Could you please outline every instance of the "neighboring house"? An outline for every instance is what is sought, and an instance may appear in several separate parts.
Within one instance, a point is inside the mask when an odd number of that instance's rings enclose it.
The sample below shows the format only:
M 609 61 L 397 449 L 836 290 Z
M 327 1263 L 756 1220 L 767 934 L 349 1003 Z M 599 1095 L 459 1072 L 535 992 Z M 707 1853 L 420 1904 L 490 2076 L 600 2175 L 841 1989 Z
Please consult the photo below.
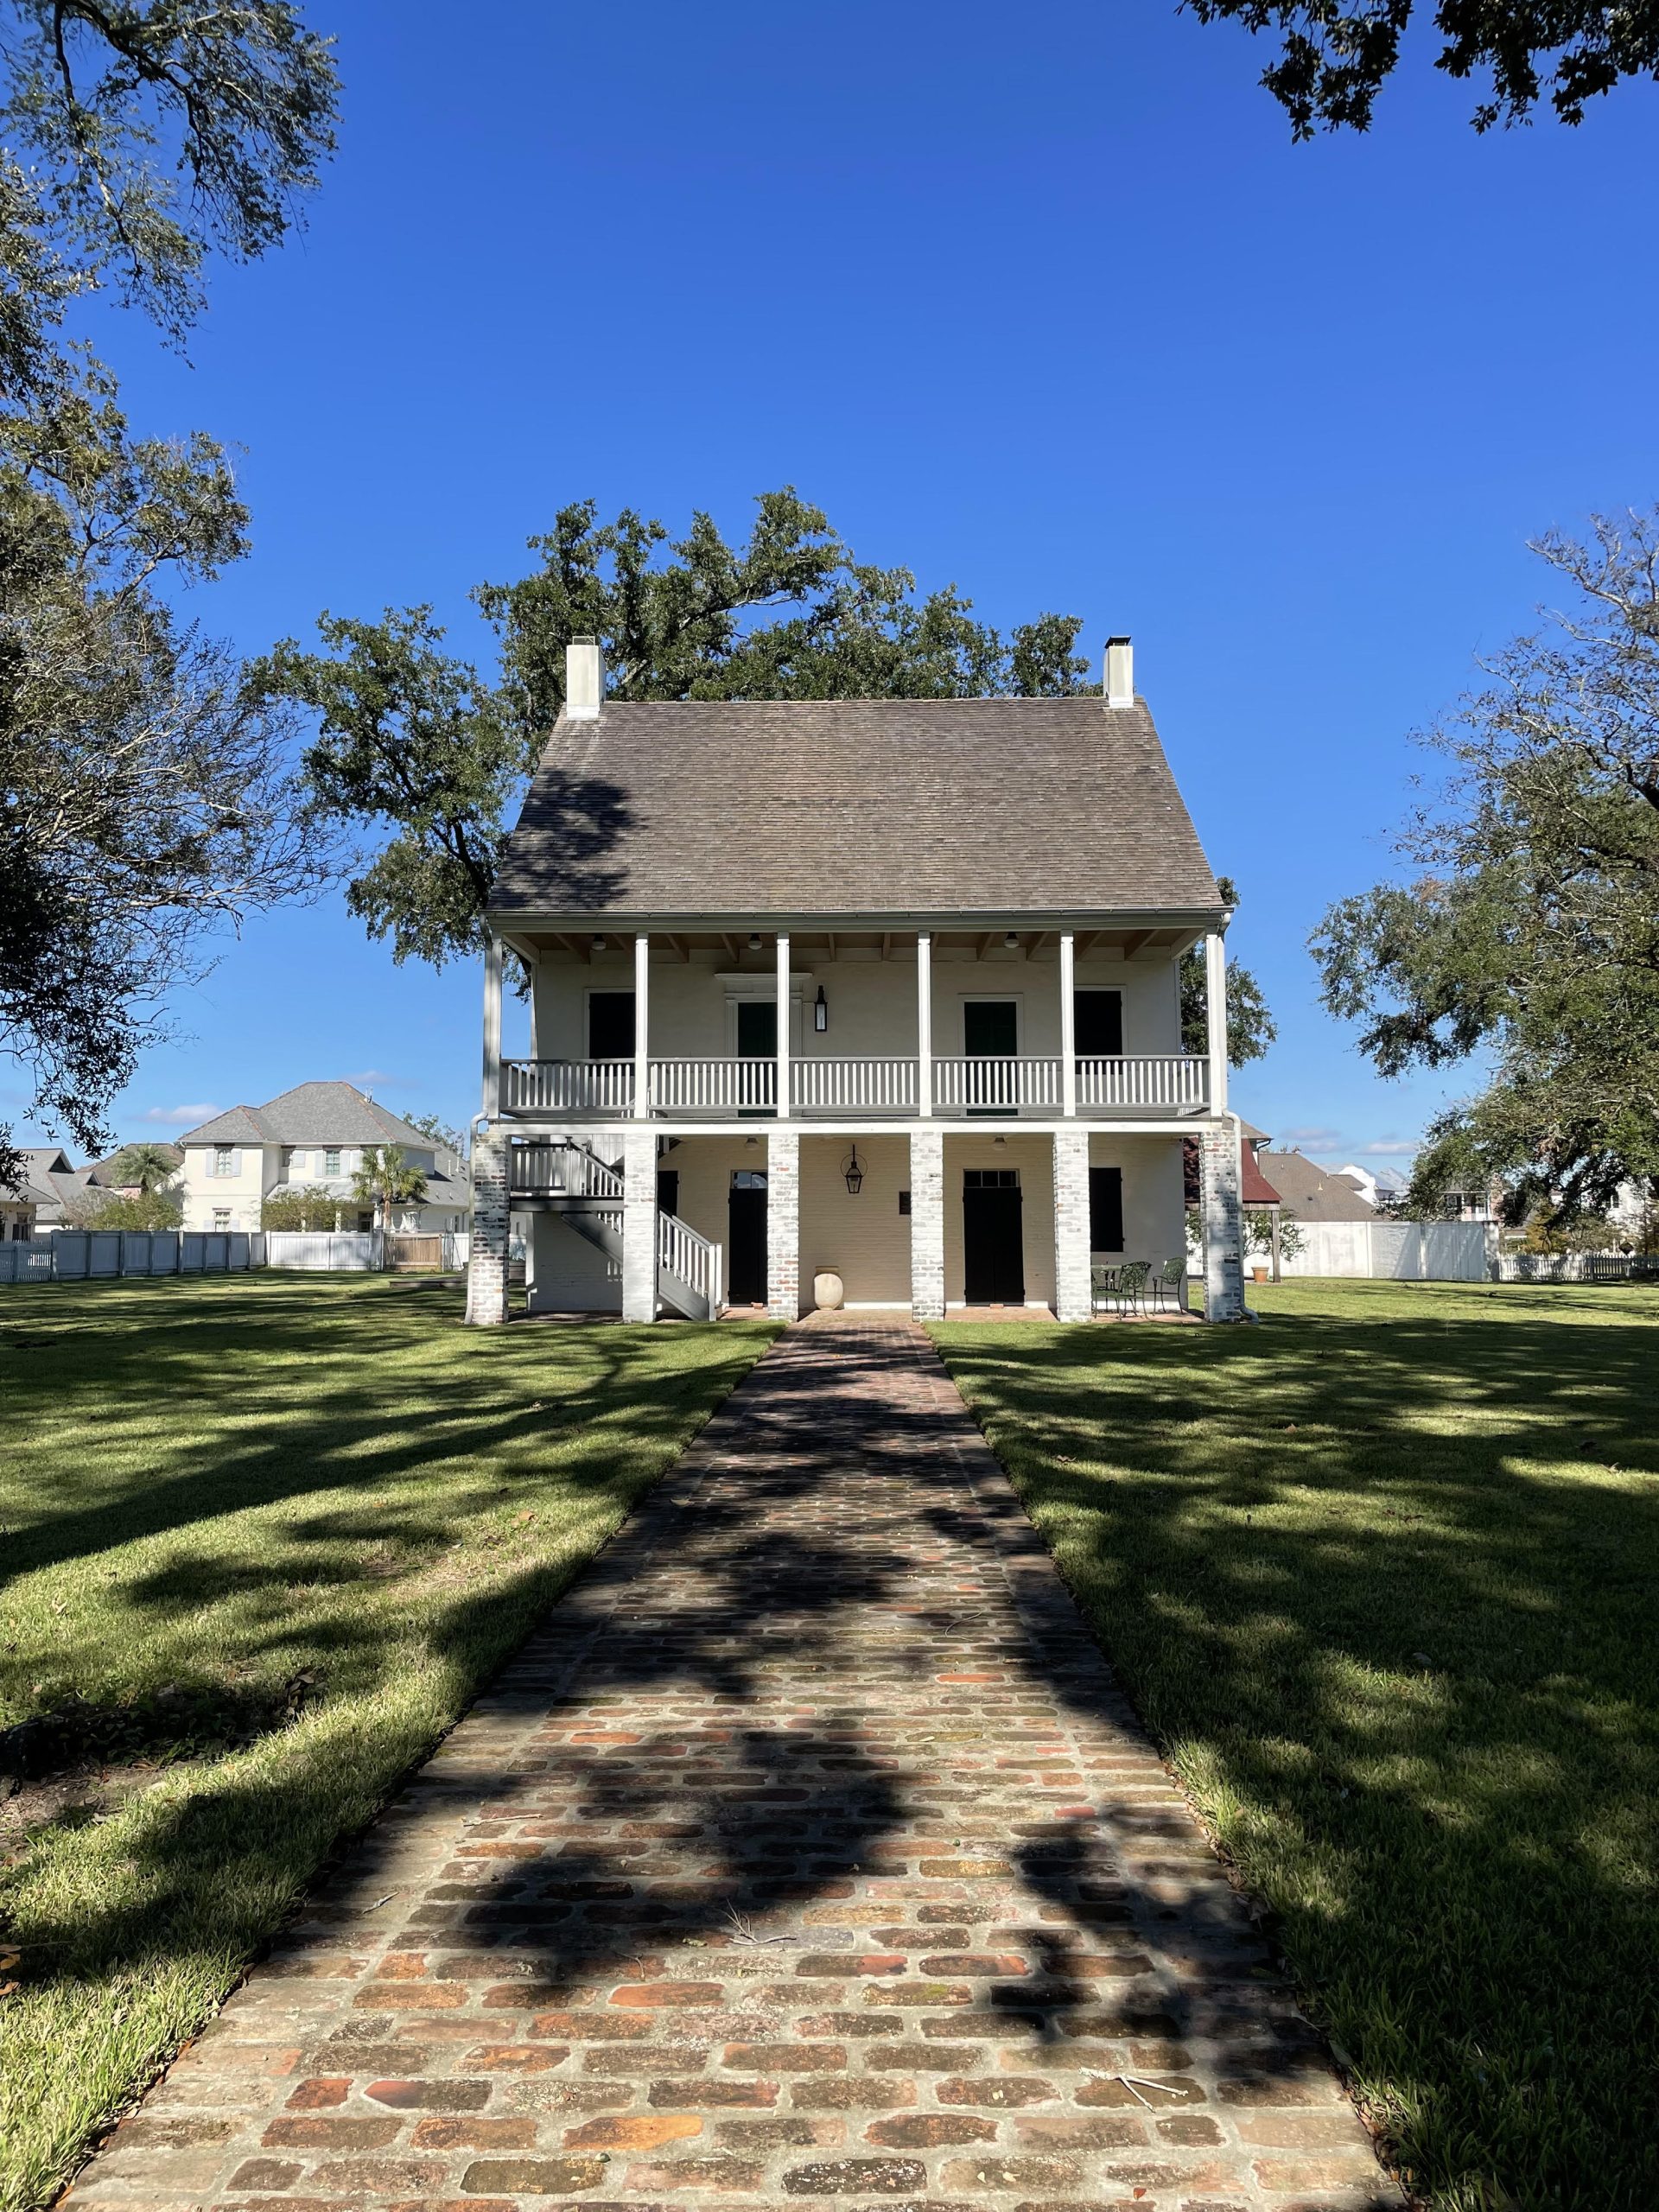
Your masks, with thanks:
M 33 1185 L 24 1178 L 10 1184 L 0 1184 L 0 1242 L 29 1242 L 36 1234 L 39 1207 L 50 1202 L 49 1195 Z
M 1375 1171 L 1351 1163 L 1332 1171 L 1334 1175 L 1351 1183 L 1375 1211 L 1391 1205 L 1402 1197 L 1408 1186 L 1407 1180 L 1395 1171 L 1387 1168 Z
M 99 1186 L 123 1197 L 137 1197 L 143 1194 L 143 1187 L 139 1183 L 121 1181 L 117 1172 L 119 1163 L 133 1147 L 129 1143 L 105 1159 L 92 1163 L 86 1173 Z M 177 1172 L 183 1166 L 183 1154 L 181 1146 L 168 1142 L 152 1143 L 151 1140 L 145 1140 L 146 1146 L 170 1155 L 175 1173 L 166 1185 L 157 1187 L 171 1190 L 176 1182 Z
M 115 1194 L 113 1189 L 99 1181 L 97 1163 L 76 1169 L 60 1147 L 26 1147 L 22 1154 L 25 1163 L 24 1179 L 35 1194 L 35 1233 L 41 1234 L 83 1223 L 103 1200 Z
M 1301 1223 L 1370 1221 L 1377 1213 L 1348 1175 L 1331 1173 L 1296 1150 L 1277 1151 L 1267 1147 L 1255 1155 L 1262 1173 L 1280 1194 L 1286 1211 Z
M 367 1147 L 400 1145 L 408 1164 L 425 1173 L 428 1192 L 423 1204 L 396 1208 L 391 1225 L 397 1231 L 430 1232 L 464 1229 L 470 1204 L 464 1165 L 453 1151 L 389 1112 L 349 1083 L 336 1081 L 302 1084 L 259 1107 L 237 1106 L 181 1138 L 184 1166 L 177 1185 L 184 1204 L 183 1227 L 189 1230 L 257 1230 L 265 1198 L 288 1191 L 321 1188 L 337 1201 L 336 1226 L 350 1230 L 372 1227 L 372 1211 L 354 1195 L 353 1179 Z
M 794 1318 L 838 1277 L 846 1305 L 934 1316 L 966 1305 L 1052 1306 L 1064 1320 L 1091 1313 L 1090 1262 L 1169 1261 L 1185 1254 L 1182 1141 L 1195 1136 L 1204 1156 L 1211 1319 L 1242 1315 L 1238 1121 L 1226 1112 L 1224 931 L 1230 918 L 1142 702 L 1133 695 L 1128 640 L 1112 641 L 1103 698 L 623 703 L 607 701 L 598 645 L 570 645 L 567 697 L 503 857 L 487 918 L 484 1109 L 474 1147 L 470 1319 L 505 1319 L 508 1211 L 530 1215 L 529 1302 L 536 1308 L 702 1314 L 727 1303 Z M 531 982 L 531 1057 L 499 1059 L 503 951 L 521 961 Z M 1203 944 L 1211 980 L 1208 1050 L 1182 1049 L 1179 963 Z

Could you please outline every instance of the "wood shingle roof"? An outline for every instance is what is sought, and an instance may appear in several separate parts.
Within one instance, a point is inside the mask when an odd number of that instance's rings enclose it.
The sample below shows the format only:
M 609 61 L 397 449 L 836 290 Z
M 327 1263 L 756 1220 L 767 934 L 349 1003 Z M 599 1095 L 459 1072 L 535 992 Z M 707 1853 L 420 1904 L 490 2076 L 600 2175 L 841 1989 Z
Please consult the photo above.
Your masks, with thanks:
M 1223 899 L 1144 704 L 1108 709 L 1097 696 L 1061 699 L 607 703 L 598 718 L 556 724 L 503 860 L 490 911 L 504 925 L 537 917 L 631 919 L 676 916 L 1039 914 L 1060 912 L 1221 913 Z

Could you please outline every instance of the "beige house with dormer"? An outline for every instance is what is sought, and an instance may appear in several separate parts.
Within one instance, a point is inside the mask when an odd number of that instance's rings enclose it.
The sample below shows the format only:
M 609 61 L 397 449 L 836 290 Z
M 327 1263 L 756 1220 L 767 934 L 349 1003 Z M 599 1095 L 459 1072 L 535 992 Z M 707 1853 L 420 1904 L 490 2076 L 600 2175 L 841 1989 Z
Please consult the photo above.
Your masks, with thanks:
M 355 1194 L 354 1179 L 367 1149 L 395 1145 L 427 1179 L 424 1199 L 397 1208 L 390 1227 L 400 1233 L 458 1232 L 465 1229 L 471 1200 L 464 1164 L 451 1148 L 392 1114 L 351 1083 L 327 1080 L 300 1084 L 257 1107 L 237 1106 L 193 1129 L 180 1141 L 183 1164 L 174 1186 L 182 1198 L 185 1230 L 251 1232 L 261 1228 L 264 1200 L 289 1192 L 322 1192 L 336 1202 L 334 1226 L 347 1231 L 373 1227 L 372 1211 Z
M 1090 1317 L 1093 1269 L 1139 1258 L 1159 1268 L 1185 1252 L 1182 1142 L 1196 1138 L 1205 1168 L 1211 1318 L 1240 1313 L 1237 1121 L 1227 1113 L 1224 937 L 1230 918 L 1119 639 L 1109 646 L 1103 697 L 632 703 L 607 700 L 597 645 L 569 648 L 569 692 L 505 852 L 487 918 L 483 1105 L 475 1129 L 470 1319 L 505 1319 L 508 1216 L 528 1217 L 527 1298 L 531 1310 L 613 1312 L 632 1319 L 760 1308 L 789 1319 L 823 1300 L 927 1317 L 982 1306 Z M 1202 944 L 1210 982 L 1208 1051 L 1182 1049 L 1179 963 Z M 532 1041 L 524 1058 L 500 1057 L 502 965 L 510 955 L 528 976 Z

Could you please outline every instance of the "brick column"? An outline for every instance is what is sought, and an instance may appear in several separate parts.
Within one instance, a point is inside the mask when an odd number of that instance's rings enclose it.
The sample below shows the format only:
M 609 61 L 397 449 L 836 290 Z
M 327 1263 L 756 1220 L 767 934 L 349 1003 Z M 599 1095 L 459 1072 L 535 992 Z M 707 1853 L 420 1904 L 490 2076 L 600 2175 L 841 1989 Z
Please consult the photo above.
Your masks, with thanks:
M 1053 1181 L 1056 1316 L 1062 1322 L 1088 1321 L 1092 1314 L 1089 1171 L 1089 1130 L 1084 1127 L 1057 1133 L 1053 1140 Z
M 510 1232 L 507 1141 L 499 1128 L 492 1128 L 474 1138 L 471 1166 L 472 1208 L 465 1320 L 470 1326 L 504 1324 L 508 1317 L 508 1247 Z
M 1235 1116 L 1204 1123 L 1198 1139 L 1201 1175 L 1201 1203 L 1205 1287 L 1205 1319 L 1214 1322 L 1234 1322 L 1245 1319 L 1243 1267 L 1243 1225 L 1241 1196 L 1240 1128 Z
M 623 1135 L 624 1205 L 623 1210 L 622 1316 L 624 1321 L 649 1322 L 656 1319 L 658 1274 L 657 1141 L 654 1129 L 648 1126 L 627 1128 Z
M 944 1212 L 944 1131 L 917 1127 L 910 1133 L 911 1219 L 911 1265 L 912 1292 L 912 1317 L 918 1320 L 943 1319 L 945 1311 Z
M 797 1132 L 775 1130 L 768 1135 L 767 1205 L 767 1308 L 772 1318 L 792 1322 L 799 1318 L 801 1309 L 799 1283 L 799 1137 Z M 788 1011 L 780 1007 L 780 1026 Z

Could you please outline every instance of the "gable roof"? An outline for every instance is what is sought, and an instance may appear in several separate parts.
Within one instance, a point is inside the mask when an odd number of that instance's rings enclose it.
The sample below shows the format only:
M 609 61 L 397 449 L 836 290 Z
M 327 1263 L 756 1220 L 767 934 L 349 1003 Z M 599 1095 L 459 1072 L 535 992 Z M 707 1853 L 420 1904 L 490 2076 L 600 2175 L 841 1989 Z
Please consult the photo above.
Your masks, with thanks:
M 272 1143 L 321 1145 L 397 1143 L 424 1150 L 446 1150 L 430 1136 L 385 1109 L 353 1085 L 340 1080 L 300 1084 L 257 1108 L 239 1105 L 185 1134 L 181 1144 Z
M 597 718 L 556 724 L 506 849 L 490 908 L 498 918 L 974 913 L 1199 910 L 1219 918 L 1224 903 L 1144 704 L 1108 709 L 1097 696 L 1061 699 L 874 700 L 607 703 Z
M 24 1166 L 22 1184 L 0 1195 L 32 1199 L 43 1222 L 54 1223 L 62 1219 L 66 1205 L 82 1202 L 97 1192 L 97 1179 L 93 1166 L 75 1168 L 60 1147 L 22 1147 Z
M 1375 1219 L 1376 1211 L 1345 1177 L 1332 1175 L 1298 1152 L 1267 1150 L 1258 1155 L 1261 1168 L 1281 1197 L 1285 1207 L 1304 1221 L 1361 1221 Z

